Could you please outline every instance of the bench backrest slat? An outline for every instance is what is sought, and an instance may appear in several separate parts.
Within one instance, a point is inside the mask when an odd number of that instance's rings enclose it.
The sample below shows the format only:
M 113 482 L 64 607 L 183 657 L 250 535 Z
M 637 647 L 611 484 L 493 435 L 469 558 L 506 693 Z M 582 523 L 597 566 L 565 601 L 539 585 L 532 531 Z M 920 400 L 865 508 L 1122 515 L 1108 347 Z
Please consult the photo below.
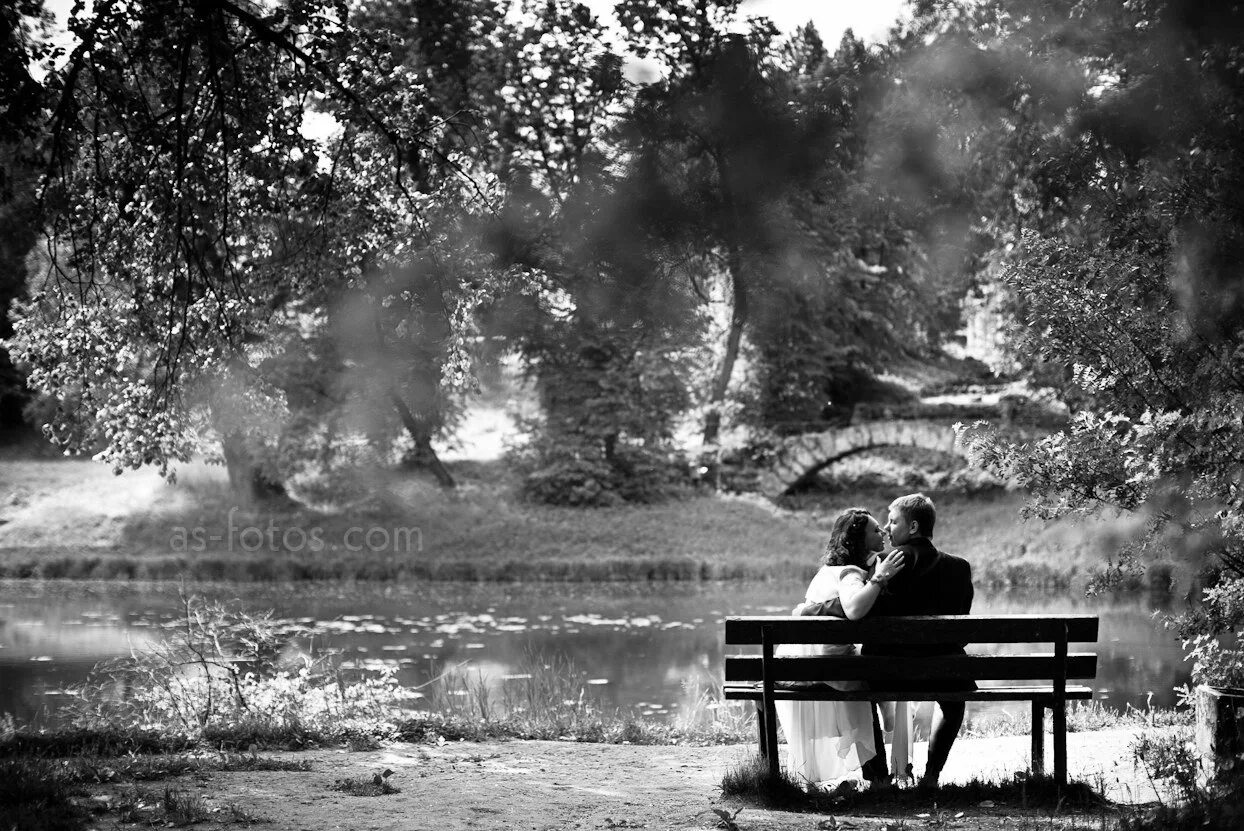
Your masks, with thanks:
M 956 655 L 904 657 L 848 655 L 787 658 L 774 658 L 771 663 L 772 677 L 778 681 L 901 681 L 932 679 L 957 680 L 1048 680 L 1054 678 L 1058 669 L 1057 660 L 1054 655 Z M 762 658 L 758 656 L 725 658 L 725 682 L 750 682 L 763 680 Z M 1090 679 L 1096 676 L 1097 655 L 1090 653 L 1072 653 L 1068 655 L 1066 678 Z
M 1098 636 L 1098 618 L 1094 616 L 1058 615 L 938 616 L 881 617 L 852 621 L 828 617 L 797 617 L 787 616 L 727 617 L 725 623 L 725 644 L 730 645 L 762 644 L 762 629 L 767 630 L 769 641 L 774 644 L 793 643 L 858 644 L 881 643 L 925 644 L 942 643 L 1053 643 L 1060 639 L 1064 631 L 1069 642 L 1095 643 Z

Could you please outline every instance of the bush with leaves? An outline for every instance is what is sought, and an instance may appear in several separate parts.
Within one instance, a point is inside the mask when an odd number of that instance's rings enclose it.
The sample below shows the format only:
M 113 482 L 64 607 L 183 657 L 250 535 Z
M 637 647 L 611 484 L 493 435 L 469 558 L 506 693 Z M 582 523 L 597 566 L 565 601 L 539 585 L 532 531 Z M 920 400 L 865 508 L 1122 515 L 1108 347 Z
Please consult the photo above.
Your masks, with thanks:
M 545 330 L 547 347 L 533 360 L 544 416 L 528 426 L 532 439 L 512 456 L 523 477 L 523 491 L 529 498 L 552 504 L 604 506 L 627 502 L 649 502 L 674 495 L 687 475 L 687 464 L 674 446 L 673 433 L 678 417 L 691 407 L 689 359 L 666 340 L 664 346 L 645 331 L 604 333 L 582 324 L 553 322 Z
M 476 304 L 506 277 L 472 247 L 477 213 L 487 214 L 496 197 L 490 173 L 445 136 L 453 130 L 415 68 L 403 65 L 381 34 L 359 27 L 348 5 L 291 0 L 271 9 L 253 3 L 143 1 L 76 5 L 67 19 L 71 48 L 30 50 L 21 63 L 42 62 L 45 73 L 21 110 L 33 132 L 27 154 L 39 174 L 32 211 L 46 238 L 47 266 L 31 277 L 29 297 L 14 306 L 14 334 L 7 346 L 34 390 L 60 402 L 44 432 L 69 451 L 89 450 L 118 470 L 152 464 L 169 474 L 174 465 L 220 445 L 239 497 L 283 497 L 290 455 L 304 458 L 315 450 L 299 446 L 303 428 L 406 431 L 425 457 L 434 457 L 430 441 L 446 424 L 447 400 L 461 383 Z M 380 424 L 351 426 L 350 402 L 361 400 L 389 417 Z M 7 84 L 0 94 L 5 120 L 17 113 Z M 306 378 L 298 359 L 314 362 L 326 377 Z M 320 347 L 335 337 L 345 348 L 332 355 Z M 310 130 L 310 115 L 339 130 Z M 432 463 L 443 483 L 453 482 L 443 467 Z M 333 330 L 346 317 L 346 338 Z
M 510 457 L 523 475 L 522 492 L 529 499 L 548 504 L 582 507 L 605 507 L 628 503 L 648 503 L 674 497 L 685 491 L 689 485 L 688 462 L 674 451 L 650 448 L 642 445 L 626 445 L 615 448 L 611 457 L 606 457 L 599 447 L 572 437 L 538 436 Z
M 253 615 L 236 606 L 191 597 L 183 599 L 182 616 L 169 624 L 164 636 L 125 657 L 97 665 L 69 708 L 73 727 L 87 731 L 117 729 L 158 730 L 163 734 L 246 745 L 252 740 L 291 745 L 339 740 L 361 731 L 384 730 L 393 720 L 405 695 L 391 672 L 349 676 L 326 657 L 313 657 L 296 648 L 294 640 L 304 634 L 298 628 L 278 624 L 269 614 Z

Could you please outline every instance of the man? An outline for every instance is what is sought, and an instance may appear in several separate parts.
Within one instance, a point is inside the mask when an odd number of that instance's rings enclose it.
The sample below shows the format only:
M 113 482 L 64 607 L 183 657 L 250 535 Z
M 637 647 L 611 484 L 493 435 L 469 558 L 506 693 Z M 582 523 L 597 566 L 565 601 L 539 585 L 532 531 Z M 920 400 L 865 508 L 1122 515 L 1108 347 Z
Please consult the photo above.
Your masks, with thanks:
M 969 614 L 974 594 L 970 565 L 963 559 L 942 553 L 931 543 L 937 514 L 932 500 L 922 494 L 912 494 L 895 499 L 891 504 L 884 530 L 895 550 L 902 552 L 904 568 L 888 581 L 867 616 L 944 615 Z M 920 781 L 921 786 L 936 787 L 942 770 L 964 720 L 965 706 L 963 701 L 939 700 L 933 724 L 926 769 Z M 964 644 L 895 644 L 866 644 L 862 654 L 897 656 L 923 656 L 964 654 Z M 874 712 L 874 733 L 877 755 L 863 766 L 864 777 L 872 781 L 886 781 L 888 771 L 880 723 Z M 903 690 L 936 691 L 972 690 L 976 687 L 973 681 L 932 686 L 929 682 L 912 682 L 901 685 Z M 802 614 L 826 613 L 812 605 L 802 610 Z
M 898 498 L 891 503 L 885 529 L 892 546 L 903 553 L 905 568 L 890 580 L 870 612 L 870 616 L 933 615 L 970 614 L 974 594 L 970 565 L 963 559 L 942 553 L 932 543 L 936 517 L 935 505 L 927 496 L 917 493 Z M 926 768 L 920 785 L 935 787 L 964 719 L 965 705 L 963 701 L 939 700 L 934 718 Z M 864 647 L 863 654 L 899 656 L 919 656 L 964 654 L 964 644 L 873 644 Z M 937 690 L 975 689 L 975 682 L 967 681 L 961 684 L 938 686 Z M 913 683 L 904 684 L 905 689 L 932 690 L 928 683 Z M 878 755 L 883 773 L 885 769 L 884 749 Z M 874 733 L 879 732 L 879 724 L 874 724 Z

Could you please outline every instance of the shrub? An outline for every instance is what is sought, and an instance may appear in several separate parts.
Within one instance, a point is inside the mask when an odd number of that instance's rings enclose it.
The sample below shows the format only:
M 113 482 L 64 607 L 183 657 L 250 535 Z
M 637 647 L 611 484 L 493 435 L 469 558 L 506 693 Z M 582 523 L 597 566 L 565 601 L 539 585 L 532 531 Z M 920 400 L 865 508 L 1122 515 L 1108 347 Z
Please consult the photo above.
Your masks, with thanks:
M 1193 744 L 1192 730 L 1184 728 L 1168 734 L 1140 733 L 1132 743 L 1131 748 L 1135 761 L 1143 766 L 1151 780 L 1168 782 L 1175 787 L 1184 801 L 1198 801 L 1203 796 L 1198 787 L 1198 760 Z
M 672 496 L 677 482 L 687 476 L 687 465 L 679 459 L 673 440 L 677 418 L 691 408 L 694 342 L 686 317 L 669 316 L 669 327 L 655 326 L 646 314 L 621 326 L 606 322 L 615 314 L 635 313 L 624 308 L 626 299 L 635 297 L 627 292 L 626 297 L 607 302 L 601 317 L 582 316 L 547 321 L 537 337 L 527 339 L 524 356 L 539 393 L 541 416 L 521 424 L 531 440 L 511 458 L 524 477 L 523 492 L 531 499 L 552 504 L 594 506 L 653 501 Z M 656 310 L 668 315 L 679 300 L 672 298 Z
M 643 445 L 619 444 L 608 455 L 594 444 L 565 437 L 556 438 L 541 436 L 510 457 L 523 476 L 521 491 L 527 498 L 541 503 L 579 507 L 604 507 L 626 503 L 649 503 L 678 496 L 689 482 L 687 462 L 675 453 L 651 449 Z
M 1157 807 L 1123 815 L 1119 825 L 1120 831 L 1236 831 L 1244 826 L 1244 776 L 1238 771 L 1232 776 L 1213 783 L 1207 788 L 1199 784 L 1199 763 L 1188 731 L 1181 731 L 1171 736 L 1154 736 L 1143 734 L 1132 744 L 1133 755 L 1153 780 L 1172 783 L 1178 798 L 1172 803 L 1160 802 Z
M 297 628 L 278 626 L 268 614 L 254 616 L 234 606 L 190 598 L 184 600 L 182 620 L 161 639 L 127 657 L 105 662 L 97 666 L 69 709 L 73 728 L 89 732 L 116 729 L 155 731 L 225 746 L 273 745 L 296 746 L 331 741 L 370 730 L 385 732 L 391 716 L 406 695 L 389 671 L 348 676 L 324 658 L 301 656 L 287 663 L 280 660 L 283 648 L 301 633 Z M 128 690 L 123 698 L 111 693 L 116 689 Z
M 1194 683 L 1226 688 L 1244 688 L 1244 577 L 1233 576 L 1204 591 L 1202 605 L 1169 620 L 1168 625 L 1176 630 L 1193 663 L 1192 678 Z

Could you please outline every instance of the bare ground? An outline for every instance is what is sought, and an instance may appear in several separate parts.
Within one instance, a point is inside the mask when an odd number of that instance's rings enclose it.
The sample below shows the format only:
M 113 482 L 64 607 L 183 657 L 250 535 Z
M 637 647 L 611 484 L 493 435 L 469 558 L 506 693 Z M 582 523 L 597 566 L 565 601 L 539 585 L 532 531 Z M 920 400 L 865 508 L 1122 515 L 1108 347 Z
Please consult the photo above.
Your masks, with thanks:
M 719 827 L 715 808 L 734 814 L 738 829 L 879 829 L 956 828 L 972 831 L 1015 829 L 1109 828 L 1115 824 L 1112 811 L 1080 814 L 989 804 L 937 808 L 935 804 L 901 816 L 836 816 L 765 810 L 721 798 L 722 773 L 754 751 L 750 746 L 661 747 L 522 741 L 494 743 L 398 744 L 374 752 L 331 750 L 272 755 L 313 763 L 307 772 L 219 772 L 192 774 L 142 786 L 159 795 L 168 786 L 201 796 L 211 818 L 198 827 L 257 827 L 283 831 L 334 829 L 583 829 L 707 829 Z M 1135 734 L 1131 729 L 1069 735 L 1070 775 L 1102 787 L 1109 798 L 1122 804 L 1149 801 L 1156 797 L 1144 774 L 1133 767 L 1129 745 Z M 944 782 L 1001 776 L 1026 768 L 1027 737 L 960 740 L 944 775 Z M 334 790 L 334 783 L 346 777 L 367 783 L 387 769 L 398 793 L 362 797 Z M 133 784 L 97 787 L 94 800 L 101 807 L 134 798 Z M 101 813 L 99 827 L 114 827 L 116 813 Z M 916 768 L 922 768 L 924 747 L 917 745 Z

